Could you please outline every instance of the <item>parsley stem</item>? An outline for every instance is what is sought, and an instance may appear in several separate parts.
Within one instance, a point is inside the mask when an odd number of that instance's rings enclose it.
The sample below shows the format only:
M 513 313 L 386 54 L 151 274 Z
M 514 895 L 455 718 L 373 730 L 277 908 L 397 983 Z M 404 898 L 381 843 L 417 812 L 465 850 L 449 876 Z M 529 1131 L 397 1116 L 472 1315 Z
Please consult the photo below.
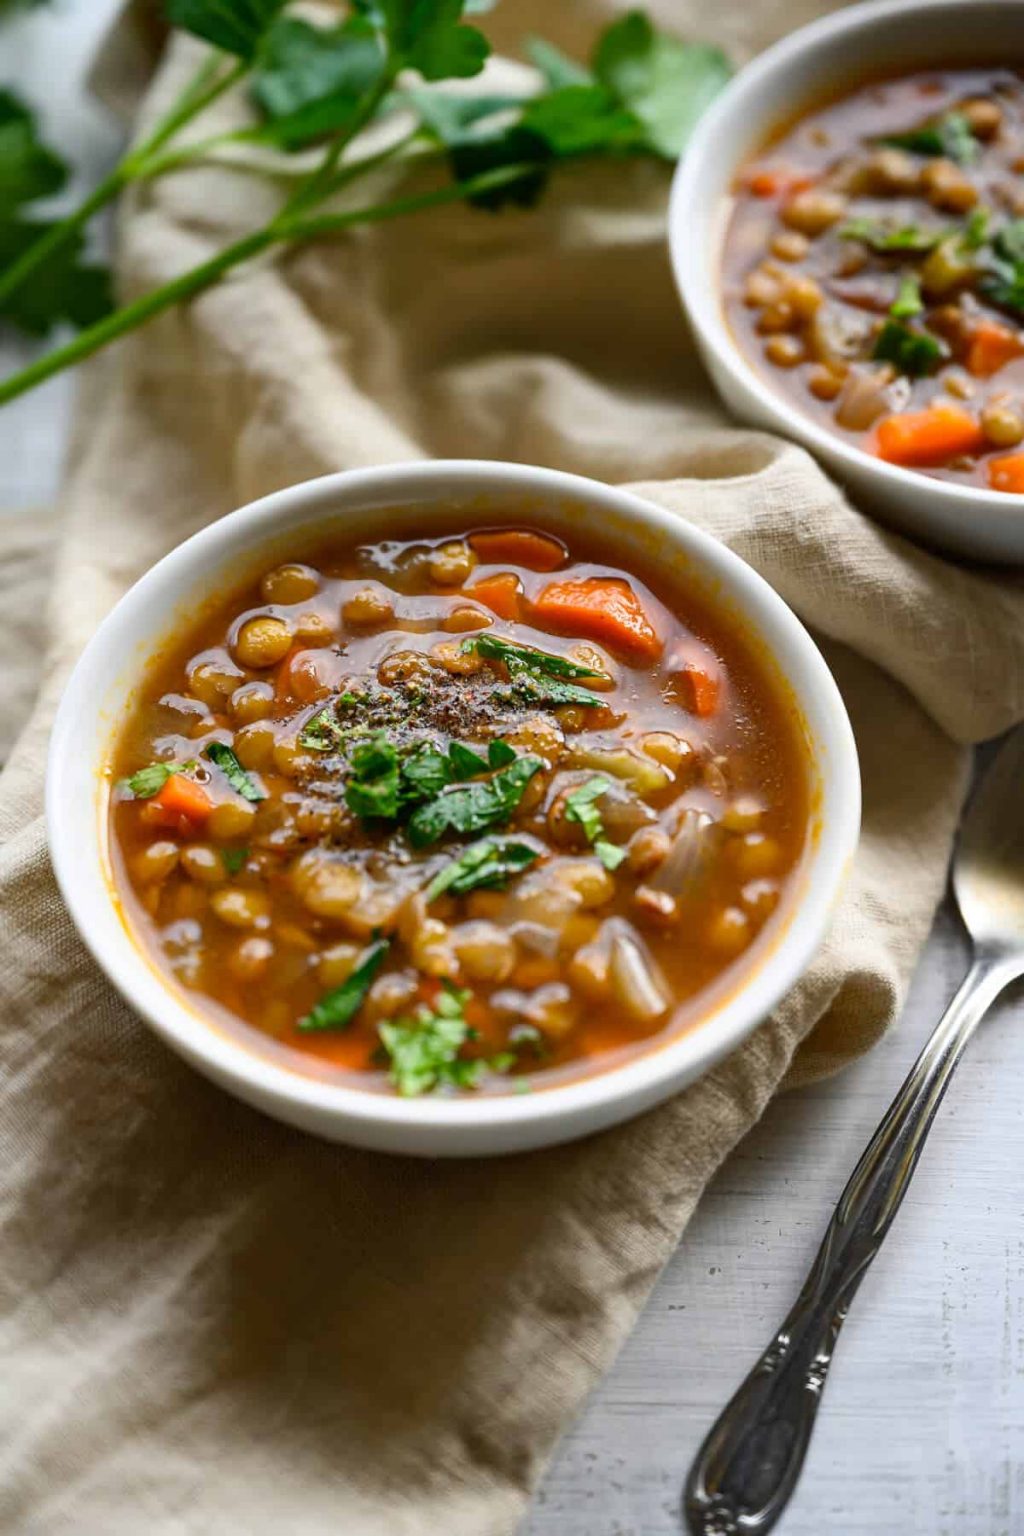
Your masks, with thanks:
M 316 217 L 301 217 L 285 209 L 273 222 L 233 243 L 207 261 L 114 312 L 0 384 L 0 407 L 52 376 L 80 362 L 163 311 L 212 287 L 227 271 L 276 244 L 295 244 L 364 224 L 382 222 L 496 190 L 537 169 L 531 163 L 500 167 L 428 192 L 406 196 L 389 202 Z
M 329 143 L 320 164 L 296 190 L 285 206 L 283 213 L 288 215 L 322 201 L 328 190 L 344 149 L 370 121 L 393 84 L 394 69 L 385 69 L 377 83 L 366 94 L 349 123 Z
M 205 61 L 170 111 L 158 124 L 149 138 L 123 158 L 73 213 L 51 227 L 0 274 L 0 304 L 9 299 L 48 258 L 75 236 L 101 208 L 118 196 L 127 182 L 147 172 L 147 158 L 159 148 L 182 126 L 237 81 L 247 67 L 241 62 L 217 77 L 220 61 L 216 56 Z

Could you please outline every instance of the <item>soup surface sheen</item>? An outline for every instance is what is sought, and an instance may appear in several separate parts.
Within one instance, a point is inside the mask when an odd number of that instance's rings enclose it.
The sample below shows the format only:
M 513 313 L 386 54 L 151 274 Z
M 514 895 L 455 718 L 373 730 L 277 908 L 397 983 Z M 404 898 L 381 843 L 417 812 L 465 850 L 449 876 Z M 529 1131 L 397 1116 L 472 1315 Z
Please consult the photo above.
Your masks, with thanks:
M 947 480 L 1024 494 L 1024 81 L 1004 68 L 933 70 L 875 83 L 807 114 L 767 148 L 739 179 L 725 247 L 724 296 L 727 317 L 744 352 L 774 384 L 820 424 L 881 459 Z
M 523 527 L 348 547 L 336 542 L 274 569 L 215 608 L 154 662 L 115 754 L 111 817 L 115 870 L 130 922 L 179 984 L 204 998 L 221 1027 L 251 1026 L 307 1071 L 357 1074 L 360 1085 L 407 1094 L 509 1090 L 612 1064 L 670 1025 L 681 1028 L 732 984 L 731 967 L 760 943 L 808 837 L 808 770 L 797 713 L 742 635 L 678 593 L 667 597 L 589 552 Z

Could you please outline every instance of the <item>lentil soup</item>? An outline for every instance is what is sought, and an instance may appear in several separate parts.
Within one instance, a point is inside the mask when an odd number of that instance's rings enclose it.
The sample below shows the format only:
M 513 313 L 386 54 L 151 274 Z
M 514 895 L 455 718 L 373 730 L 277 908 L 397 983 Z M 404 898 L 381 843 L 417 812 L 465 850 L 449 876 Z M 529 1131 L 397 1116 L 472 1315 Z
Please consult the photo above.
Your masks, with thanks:
M 212 608 L 152 663 L 114 755 L 110 818 L 114 873 L 128 922 L 161 968 L 230 1028 L 261 1032 L 308 1070 L 338 1072 L 368 1088 L 407 1095 L 520 1090 L 614 1064 L 666 1031 L 694 1023 L 766 946 L 808 838 L 809 767 L 796 708 L 748 638 L 694 597 L 618 568 L 589 536 L 573 548 L 533 528 L 480 529 L 347 547 L 339 539 L 274 568 Z
M 838 436 L 885 461 L 949 481 L 1024 494 L 1024 79 L 1008 68 L 935 69 L 873 82 L 804 114 L 765 148 L 739 177 L 723 255 L 725 312 L 740 347 L 756 368 L 808 415 Z

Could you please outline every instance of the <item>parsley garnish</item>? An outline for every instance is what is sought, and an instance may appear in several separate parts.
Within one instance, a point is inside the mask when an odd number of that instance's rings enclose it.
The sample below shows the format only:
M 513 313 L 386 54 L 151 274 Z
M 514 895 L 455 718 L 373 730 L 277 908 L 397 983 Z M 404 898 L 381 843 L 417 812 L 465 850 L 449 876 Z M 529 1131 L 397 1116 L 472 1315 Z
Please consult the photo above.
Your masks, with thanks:
M 249 857 L 249 848 L 231 848 L 221 847 L 221 856 L 224 867 L 229 876 L 237 875 L 245 865 Z
M 926 156 L 948 157 L 961 164 L 969 164 L 976 158 L 979 146 L 967 120 L 960 112 L 950 112 L 932 122 L 905 132 L 881 136 L 876 142 Z
M 462 644 L 462 651 L 473 652 L 487 659 L 504 662 L 509 675 L 509 687 L 499 691 L 499 697 L 541 705 L 575 704 L 590 707 L 600 707 L 603 701 L 594 694 L 564 679 L 595 677 L 602 674 L 572 662 L 566 658 L 522 645 L 486 633 L 467 637 Z
M 198 766 L 194 759 L 181 763 L 154 763 L 140 769 L 120 783 L 119 787 L 128 790 L 137 799 L 147 799 L 157 795 L 172 775 L 180 773 L 190 773 Z
M 366 952 L 358 965 L 341 985 L 325 994 L 303 1018 L 297 1021 L 296 1028 L 305 1032 L 345 1029 L 350 1025 L 361 1007 L 390 947 L 389 940 L 382 939 L 375 942 Z
M 874 360 L 893 362 L 899 372 L 909 377 L 920 377 L 929 373 L 948 356 L 948 350 L 943 342 L 929 333 L 914 330 L 897 319 L 888 319 L 876 339 L 872 353 Z
M 992 239 L 989 269 L 980 282 L 981 291 L 994 303 L 1017 312 L 1024 312 L 1024 219 L 1016 219 L 1003 226 Z
M 595 853 L 607 870 L 612 871 L 618 868 L 626 856 L 625 850 L 611 843 L 606 837 L 602 818 L 595 803 L 610 787 L 609 781 L 602 776 L 596 776 L 569 792 L 565 801 L 565 813 L 567 818 L 580 824 Z
M 921 295 L 920 281 L 916 274 L 904 273 L 900 278 L 897 296 L 888 312 L 893 318 L 900 319 L 911 318 L 921 313 L 924 307 Z
M 484 838 L 473 844 L 460 855 L 448 863 L 432 880 L 425 893 L 428 903 L 448 890 L 455 895 L 461 895 L 478 888 L 492 888 L 501 886 L 535 862 L 540 856 L 538 850 L 528 844 L 510 839 Z
M 359 746 L 353 751 L 345 791 L 346 805 L 358 815 L 369 818 L 396 819 L 421 802 L 426 821 L 436 814 L 433 809 L 443 794 L 463 782 L 498 769 L 493 779 L 467 787 L 467 795 L 475 805 L 497 797 L 507 799 L 517 774 L 508 779 L 514 765 L 522 761 L 505 741 L 495 740 L 489 744 L 486 757 L 457 741 L 447 751 L 427 742 L 404 757 L 382 732 L 369 742 Z M 466 820 L 465 831 L 477 830 L 489 824 L 486 820 L 470 826 L 467 812 L 449 807 L 447 814 Z
M 203 755 L 215 764 L 225 776 L 233 789 L 246 800 L 256 803 L 267 798 L 265 793 L 242 766 L 233 750 L 222 742 L 215 741 L 208 744 L 203 750 Z
M 345 801 L 348 808 L 361 817 L 394 819 L 398 815 L 400 804 L 399 753 L 384 735 L 380 734 L 367 743 L 359 745 L 352 754 L 350 771 L 345 788 Z
M 878 253 L 893 252 L 925 253 L 937 246 L 951 232 L 946 228 L 926 229 L 916 225 L 892 226 L 881 221 L 864 217 L 848 221 L 839 228 L 838 233 L 841 238 L 859 240 Z
M 488 779 L 449 787 L 414 812 L 407 825 L 409 839 L 414 847 L 420 848 L 438 840 L 447 832 L 469 835 L 508 821 L 517 807 L 530 780 L 544 765 L 538 756 L 522 755 L 506 767 L 497 771 Z
M 330 751 L 338 747 L 344 739 L 346 733 L 337 718 L 333 701 L 321 709 L 306 722 L 298 736 L 298 744 L 307 750 L 322 751 Z M 338 701 L 343 703 L 345 695 Z
M 448 986 L 439 995 L 433 1008 L 422 1005 L 414 1017 L 380 1023 L 379 1034 L 383 1050 L 389 1061 L 389 1075 L 400 1096 L 415 1097 L 445 1087 L 460 1089 L 475 1089 L 486 1072 L 507 1072 L 515 1063 L 515 1053 L 505 1052 L 490 1058 L 465 1059 L 458 1056 L 464 1045 L 474 1037 L 463 1013 L 471 993 Z

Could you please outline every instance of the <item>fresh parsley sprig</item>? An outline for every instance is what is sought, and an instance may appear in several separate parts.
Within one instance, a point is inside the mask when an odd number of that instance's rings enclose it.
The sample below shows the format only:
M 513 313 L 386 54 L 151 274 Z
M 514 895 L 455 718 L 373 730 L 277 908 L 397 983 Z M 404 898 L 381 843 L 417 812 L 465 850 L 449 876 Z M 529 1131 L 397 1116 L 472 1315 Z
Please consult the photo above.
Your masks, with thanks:
M 468 1058 L 460 1056 L 463 1047 L 474 1038 L 474 1032 L 464 1015 L 471 993 L 448 985 L 439 994 L 433 1007 L 422 1005 L 414 1016 L 381 1023 L 378 1028 L 383 1053 L 388 1062 L 390 1079 L 401 1097 L 415 1097 L 447 1087 L 462 1090 L 477 1088 L 486 1073 L 507 1073 L 517 1060 L 514 1052 L 503 1052 L 489 1058 Z
M 26 108 L 11 97 L 0 98 L 0 188 L 13 181 L 19 193 L 0 202 L 0 316 L 39 334 L 65 318 L 82 327 L 78 335 L 0 383 L 0 406 L 221 280 L 226 273 L 260 254 L 461 201 L 489 208 L 535 202 L 557 164 L 585 155 L 677 157 L 703 108 L 725 83 L 730 67 L 720 50 L 663 35 L 637 10 L 614 21 L 598 39 L 589 67 L 570 62 L 548 44 L 532 44 L 544 85 L 529 98 L 470 96 L 473 106 L 455 106 L 436 84 L 478 75 L 489 52 L 488 42 L 462 15 L 480 7 L 465 0 L 352 0 L 349 15 L 337 25 L 317 26 L 285 12 L 285 0 L 164 0 L 170 23 L 210 44 L 211 52 L 166 114 L 68 219 L 45 222 L 22 212 L 64 178 L 63 164 L 40 143 Z M 268 221 L 186 272 L 119 308 L 111 308 L 105 274 L 81 259 L 84 235 L 94 215 L 131 183 L 144 182 L 248 141 L 288 154 L 318 145 L 319 159 Z M 325 212 L 323 204 L 389 159 L 448 171 L 450 179 L 380 200 Z M 259 120 L 213 137 L 179 136 L 213 101 L 245 80 Z M 383 148 L 362 155 L 348 150 L 372 121 L 393 112 L 397 104 L 408 112 Z M 423 87 L 397 90 L 411 71 L 419 75 Z
M 535 704 L 540 706 L 581 705 L 585 707 L 600 707 L 603 701 L 592 692 L 567 679 L 597 677 L 603 675 L 562 657 L 485 633 L 468 637 L 462 642 L 461 650 L 504 663 L 509 677 L 508 688 L 498 690 L 498 696 L 507 698 L 510 702 Z
M 465 894 L 476 889 L 500 887 L 535 863 L 540 856 L 540 851 L 529 844 L 511 839 L 485 838 L 476 842 L 447 864 L 434 878 L 426 889 L 425 896 L 428 903 L 447 891 L 456 896 Z
M 390 940 L 380 939 L 374 942 L 364 954 L 355 968 L 342 984 L 325 994 L 304 1017 L 297 1022 L 296 1028 L 305 1033 L 344 1029 L 349 1027 L 359 1011 L 375 978 L 379 971 L 390 948 Z
M 119 787 L 131 793 L 135 799 L 149 799 L 159 793 L 171 776 L 180 773 L 189 774 L 198 766 L 195 759 L 180 763 L 172 763 L 158 762 L 147 765 L 120 782 Z
M 599 775 L 588 780 L 568 793 L 565 800 L 565 812 L 567 819 L 577 822 L 582 828 L 595 853 L 606 869 L 613 871 L 618 868 L 626 857 L 626 851 L 608 840 L 601 815 L 596 803 L 610 787 L 609 780 Z

